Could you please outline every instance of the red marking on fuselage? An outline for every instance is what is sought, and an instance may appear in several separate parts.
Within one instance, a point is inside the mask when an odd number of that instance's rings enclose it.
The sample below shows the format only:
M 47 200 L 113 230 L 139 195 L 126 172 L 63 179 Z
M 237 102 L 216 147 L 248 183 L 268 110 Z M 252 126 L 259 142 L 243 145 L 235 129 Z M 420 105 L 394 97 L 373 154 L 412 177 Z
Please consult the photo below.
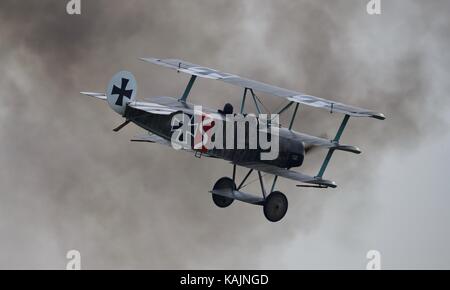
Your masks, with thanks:
M 196 130 L 196 132 L 194 132 L 194 149 L 196 148 L 198 144 L 202 144 L 202 149 L 196 149 L 202 153 L 206 153 L 208 150 L 204 145 L 204 138 L 206 133 L 207 139 L 207 140 L 211 140 L 211 136 L 209 130 L 213 128 L 215 126 L 215 122 L 210 116 L 203 114 L 201 117 L 201 130 Z

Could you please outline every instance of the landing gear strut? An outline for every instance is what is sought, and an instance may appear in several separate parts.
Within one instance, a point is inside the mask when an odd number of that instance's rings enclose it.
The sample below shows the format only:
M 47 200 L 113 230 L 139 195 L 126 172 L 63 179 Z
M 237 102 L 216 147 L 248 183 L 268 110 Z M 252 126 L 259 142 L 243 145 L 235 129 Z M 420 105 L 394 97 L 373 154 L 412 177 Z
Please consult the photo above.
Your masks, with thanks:
M 275 176 L 275 178 L 271 189 L 271 193 L 267 195 L 264 184 L 263 177 L 258 170 L 258 175 L 262 193 L 262 197 L 260 197 L 241 191 L 245 182 L 253 170 L 250 170 L 237 188 L 233 179 L 228 177 L 222 177 L 216 182 L 212 190 L 212 199 L 216 206 L 223 208 L 230 206 L 235 199 L 244 202 L 262 206 L 265 217 L 271 222 L 279 222 L 285 215 L 288 208 L 288 201 L 286 197 L 282 192 L 273 190 L 277 180 Z M 235 170 L 233 170 L 233 177 L 235 177 Z

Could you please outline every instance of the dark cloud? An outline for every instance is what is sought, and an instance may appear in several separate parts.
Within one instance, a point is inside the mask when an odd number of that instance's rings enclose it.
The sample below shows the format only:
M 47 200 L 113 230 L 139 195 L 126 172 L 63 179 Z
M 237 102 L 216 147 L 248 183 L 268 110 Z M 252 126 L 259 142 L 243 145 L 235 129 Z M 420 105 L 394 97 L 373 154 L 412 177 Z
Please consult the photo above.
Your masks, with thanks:
M 383 1 L 383 15 L 370 17 L 365 12 L 365 4 L 360 1 L 163 1 L 82 1 L 82 15 L 70 16 L 65 13 L 65 1 L 5 1 L 0 2 L 0 73 L 0 95 L 3 105 L 0 109 L 0 181 L 2 185 L 0 224 L 0 268 L 64 268 L 66 251 L 73 248 L 81 251 L 85 268 L 184 268 L 189 267 L 242 268 L 272 265 L 262 255 L 285 248 L 294 253 L 292 241 L 298 239 L 310 249 L 321 250 L 309 244 L 312 238 L 329 238 L 319 230 L 331 211 L 337 215 L 339 234 L 332 239 L 338 245 L 345 243 L 364 249 L 360 233 L 376 213 L 374 191 L 360 191 L 377 183 L 374 175 L 386 151 L 413 150 L 421 144 L 418 140 L 444 129 L 448 87 L 448 36 L 447 1 L 397 1 Z M 290 182 L 281 182 L 280 187 L 291 200 L 290 211 L 282 223 L 275 225 L 266 222 L 260 209 L 244 204 L 235 204 L 227 210 L 215 209 L 207 192 L 217 178 L 230 174 L 231 167 L 220 161 L 197 159 L 185 154 L 156 146 L 132 144 L 127 140 L 140 130 L 131 126 L 117 134 L 111 131 L 122 120 L 103 103 L 77 94 L 84 90 L 102 91 L 113 73 L 122 69 L 130 70 L 137 76 L 140 96 L 179 94 L 188 77 L 142 63 L 136 59 L 143 56 L 177 57 L 312 94 L 382 111 L 389 117 L 385 122 L 370 120 L 353 120 L 344 137 L 346 142 L 361 146 L 366 153 L 361 157 L 339 154 L 326 175 L 338 181 L 340 188 L 333 192 L 300 191 Z M 193 91 L 193 101 L 219 107 L 228 99 L 238 105 L 240 91 L 215 82 L 199 81 Z M 341 116 L 304 108 L 295 128 L 311 133 L 333 135 Z M 316 171 L 323 155 L 315 154 L 307 159 L 306 171 Z M 306 260 L 288 264 L 296 267 L 318 266 L 311 256 Z M 265 96 L 261 96 L 273 108 L 281 104 Z M 288 262 L 276 260 L 273 267 L 285 267 Z

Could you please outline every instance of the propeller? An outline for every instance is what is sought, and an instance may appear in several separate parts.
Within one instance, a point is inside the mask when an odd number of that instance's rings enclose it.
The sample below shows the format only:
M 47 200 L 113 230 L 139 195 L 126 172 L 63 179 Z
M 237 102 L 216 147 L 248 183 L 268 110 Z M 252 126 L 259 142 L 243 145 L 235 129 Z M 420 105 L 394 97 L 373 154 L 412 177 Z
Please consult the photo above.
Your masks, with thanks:
M 306 146 L 305 144 L 305 155 L 316 151 L 320 148 L 320 146 L 316 146 L 311 144 L 307 144 Z M 325 134 L 321 134 L 319 137 L 321 138 L 328 139 L 328 136 Z
M 308 154 L 317 150 L 318 148 L 318 146 L 316 146 L 308 144 L 308 145 L 305 146 L 305 154 Z

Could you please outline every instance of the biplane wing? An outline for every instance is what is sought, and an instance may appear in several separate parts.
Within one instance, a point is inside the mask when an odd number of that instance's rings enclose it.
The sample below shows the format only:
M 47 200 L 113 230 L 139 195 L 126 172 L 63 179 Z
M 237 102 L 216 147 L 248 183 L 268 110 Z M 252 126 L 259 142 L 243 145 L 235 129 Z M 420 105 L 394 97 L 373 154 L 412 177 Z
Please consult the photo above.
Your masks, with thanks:
M 209 79 L 220 80 L 227 83 L 244 88 L 248 88 L 257 91 L 273 95 L 297 103 L 319 108 L 325 109 L 331 112 L 337 112 L 356 117 L 370 117 L 382 120 L 386 118 L 383 114 L 333 101 L 317 97 L 286 89 L 241 77 L 233 74 L 221 72 L 217 70 L 201 66 L 178 59 L 140 58 L 142 60 L 196 76 Z
M 307 145 L 315 146 L 330 149 L 351 152 L 351 153 L 360 154 L 361 150 L 356 146 L 340 144 L 338 141 L 330 140 L 298 132 L 284 128 L 280 128 L 280 132 L 281 130 L 285 131 L 285 135 L 288 136 L 294 140 L 300 141 Z
M 244 163 L 237 163 L 237 165 L 258 171 L 264 172 L 270 174 L 297 181 L 308 184 L 313 185 L 336 188 L 337 186 L 335 182 L 333 181 L 322 179 L 321 177 L 317 177 L 309 176 L 305 174 L 295 171 L 286 169 L 271 165 L 261 163 L 253 162 L 246 162 Z

